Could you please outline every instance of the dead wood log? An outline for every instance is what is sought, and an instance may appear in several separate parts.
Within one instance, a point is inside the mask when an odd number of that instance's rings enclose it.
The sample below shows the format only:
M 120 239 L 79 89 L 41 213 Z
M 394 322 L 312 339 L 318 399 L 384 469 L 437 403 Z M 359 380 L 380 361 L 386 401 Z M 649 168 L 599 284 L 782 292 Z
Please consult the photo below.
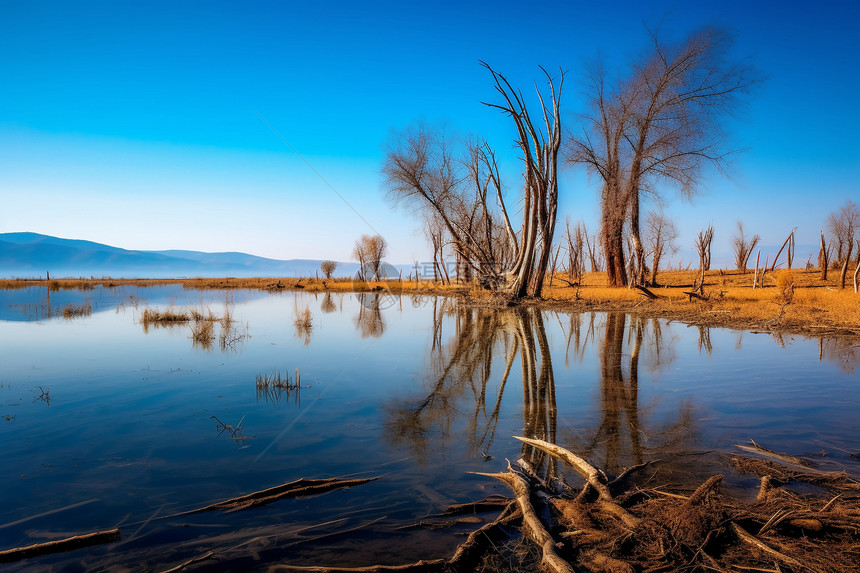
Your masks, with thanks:
M 615 502 L 609 490 L 605 475 L 586 461 L 568 450 L 557 445 L 542 440 L 513 436 L 518 440 L 559 458 L 566 462 L 585 478 L 588 486 L 598 492 L 599 506 L 602 511 L 619 519 L 629 528 L 635 528 L 641 521 Z
M 409 564 L 389 566 L 385 565 L 374 565 L 363 567 L 337 567 L 315 566 L 302 566 L 281 564 L 269 568 L 268 571 L 274 573 L 278 572 L 289 573 L 383 573 L 437 573 L 447 571 L 447 561 L 443 559 L 436 559 L 434 560 L 423 560 Z
M 511 504 L 512 500 L 510 498 L 500 495 L 493 495 L 478 501 L 451 505 L 443 512 L 438 516 L 448 516 L 474 514 L 488 511 L 504 509 Z
M 749 533 L 732 520 L 731 525 L 739 539 L 745 543 L 757 549 L 769 557 L 774 558 L 784 563 L 793 567 L 815 570 L 805 565 L 797 560 L 774 549 L 765 544 Z
M 489 547 L 494 547 L 507 538 L 507 534 L 500 526 L 522 518 L 522 514 L 518 507 L 516 500 L 510 501 L 508 505 L 493 522 L 486 524 L 469 535 L 465 542 L 459 545 L 453 556 L 448 561 L 449 568 L 455 572 L 469 572 L 474 570 L 482 555 L 486 553 Z
M 688 302 L 691 302 L 693 298 L 695 298 L 699 300 L 706 300 L 708 299 L 697 292 L 693 291 L 682 291 L 684 295 L 685 294 L 688 295 Z
M 719 488 L 723 479 L 723 475 L 715 475 L 707 480 L 694 491 L 687 501 L 687 504 L 691 506 L 699 504 L 705 501 L 708 496 Z
M 787 463 L 800 466 L 806 469 L 815 469 L 811 461 L 787 454 L 781 454 L 773 451 L 758 444 L 752 440 L 750 440 L 750 445 L 736 445 L 735 447 L 748 452 L 755 453 Z
M 213 558 L 214 553 L 210 551 L 205 554 L 201 556 L 193 558 L 177 566 L 167 570 L 166 570 L 161 573 L 177 573 L 181 571 L 187 567 L 194 564 L 208 559 Z
M 632 565 L 628 563 L 612 557 L 603 553 L 593 551 L 584 554 L 581 558 L 582 565 L 589 571 L 597 573 L 633 573 L 634 569 Z
M 511 470 L 509 465 L 509 472 L 492 474 L 475 472 L 475 474 L 497 479 L 505 483 L 514 491 L 519 508 L 523 515 L 523 523 L 530 539 L 542 549 L 542 564 L 548 569 L 556 573 L 574 573 L 575 571 L 570 564 L 559 556 L 556 550 L 556 543 L 538 517 L 531 503 L 529 486 L 525 479 Z
M 456 519 L 444 520 L 421 520 L 417 522 L 402 526 L 396 527 L 395 530 L 400 531 L 406 531 L 418 529 L 438 529 L 451 528 L 463 524 L 470 524 L 483 523 L 484 520 L 475 516 L 464 516 Z
M 28 558 L 69 551 L 80 548 L 113 542 L 121 539 L 119 528 L 101 531 L 33 545 L 0 551 L 0 563 L 8 563 Z
M 340 478 L 308 479 L 304 478 L 242 496 L 232 498 L 192 510 L 173 515 L 169 517 L 175 517 L 210 511 L 236 511 L 267 504 L 286 498 L 315 495 L 338 489 L 352 487 L 373 481 L 380 478 L 372 478 L 346 479 Z
M 648 298 L 652 300 L 659 298 L 657 295 L 652 292 L 647 288 L 641 285 L 635 285 L 635 287 L 639 293 L 644 295 Z
M 607 501 L 612 501 L 612 497 L 604 478 L 600 472 L 593 466 L 585 460 L 574 454 L 568 450 L 557 445 L 541 440 L 515 436 L 514 438 L 545 452 L 555 456 L 561 459 L 567 463 L 581 475 L 585 478 L 589 485 L 597 491 L 600 498 Z

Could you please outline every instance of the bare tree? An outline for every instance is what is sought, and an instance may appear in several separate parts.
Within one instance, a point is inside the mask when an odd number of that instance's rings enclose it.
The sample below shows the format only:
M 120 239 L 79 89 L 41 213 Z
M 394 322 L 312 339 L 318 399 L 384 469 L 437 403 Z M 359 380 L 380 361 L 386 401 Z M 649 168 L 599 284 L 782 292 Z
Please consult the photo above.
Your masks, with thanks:
M 676 243 L 678 232 L 673 221 L 666 216 L 662 210 L 658 212 L 651 210 L 645 220 L 643 236 L 646 248 L 650 251 L 652 260 L 650 280 L 650 286 L 657 286 L 657 274 L 662 259 L 668 253 L 676 253 L 678 248 Z
M 321 262 L 320 269 L 324 275 L 326 279 L 330 279 L 337 266 L 336 262 L 330 260 L 326 260 Z
M 753 250 L 759 242 L 761 238 L 757 234 L 750 238 L 745 237 L 742 224 L 739 220 L 737 223 L 738 229 L 738 235 L 732 238 L 731 244 L 735 258 L 736 269 L 746 273 L 749 259 Z
M 360 280 L 367 280 L 370 275 L 377 280 L 381 280 L 381 270 L 382 260 L 387 253 L 387 244 L 384 238 L 380 235 L 363 235 L 360 239 L 356 241 L 353 251 L 353 257 L 358 260 L 360 265 L 359 276 Z
M 503 187 L 493 150 L 486 141 L 468 142 L 466 152 L 457 158 L 453 147 L 443 135 L 420 125 L 399 134 L 387 152 L 383 169 L 389 189 L 389 197 L 438 218 L 448 235 L 457 260 L 476 272 L 483 283 L 501 286 L 514 298 L 540 296 L 552 249 L 558 197 L 558 153 L 561 141 L 559 107 L 563 78 L 563 73 L 557 82 L 542 68 L 549 85 L 549 96 L 546 100 L 538 89 L 544 128 L 535 128 L 522 95 L 513 89 L 506 78 L 482 62 L 492 75 L 496 90 L 505 99 L 503 104 L 486 104 L 501 110 L 511 117 L 517 129 L 517 139 L 524 165 L 523 223 L 518 233 L 514 231 L 504 202 Z
M 516 142 L 521 152 L 524 165 L 524 183 L 523 222 L 520 234 L 520 240 L 513 265 L 506 273 L 509 291 L 515 299 L 526 295 L 540 297 L 553 243 L 558 197 L 558 158 L 561 142 L 561 122 L 559 110 L 564 78 L 564 73 L 560 72 L 557 88 L 552 76 L 542 67 L 549 89 L 550 102 L 549 107 L 539 89 L 537 93 L 541 106 L 543 127 L 540 131 L 535 128 L 521 93 L 515 91 L 506 78 L 482 62 L 493 76 L 496 90 L 506 102 L 502 104 L 485 104 L 503 111 L 514 121 L 517 131 Z M 508 235 L 514 235 L 508 223 Z
M 820 231 L 820 247 L 818 257 L 818 266 L 821 273 L 821 279 L 827 281 L 827 274 L 829 263 L 830 250 L 830 245 L 827 244 L 825 238 L 823 231 Z
M 853 245 L 856 231 L 860 228 L 860 209 L 854 201 L 848 200 L 843 206 L 829 215 L 827 223 L 827 227 L 833 237 L 836 250 L 836 258 L 835 262 L 839 264 L 843 263 L 845 257 L 850 258 L 850 253 L 853 249 Z M 846 251 L 849 252 L 846 256 Z
M 842 268 L 840 275 L 840 288 L 844 290 L 845 286 L 846 276 L 853 249 L 854 244 L 852 239 L 848 246 L 846 255 L 843 263 Z
M 689 197 L 695 194 L 704 168 L 709 165 L 723 167 L 729 153 L 723 148 L 724 130 L 721 122 L 734 111 L 742 95 L 752 84 L 749 69 L 734 65 L 725 58 L 731 42 L 727 34 L 718 30 L 708 29 L 690 36 L 684 43 L 673 45 L 650 33 L 651 46 L 648 54 L 634 64 L 630 77 L 613 89 L 608 88 L 606 74 L 600 65 L 591 72 L 593 114 L 585 117 L 583 134 L 570 139 L 567 154 L 567 161 L 586 164 L 589 169 L 600 176 L 603 183 L 601 194 L 601 230 L 607 263 L 609 285 L 616 286 L 627 284 L 623 234 L 624 223 L 628 221 L 632 250 L 638 276 L 633 277 L 635 282 L 644 282 L 645 255 L 640 233 L 640 205 L 643 193 L 655 193 L 655 182 L 666 181 L 679 185 L 681 193 Z
M 710 270 L 711 256 L 711 244 L 713 239 L 714 229 L 712 223 L 705 229 L 698 232 L 695 243 L 695 248 L 700 260 L 700 270 L 703 278 L 705 272 Z
M 569 225 L 570 219 L 568 216 L 565 223 L 565 237 L 568 257 L 567 272 L 569 280 L 581 284 L 582 280 L 582 275 L 585 268 L 585 246 L 587 235 L 587 231 L 583 222 L 577 223 L 572 232 Z

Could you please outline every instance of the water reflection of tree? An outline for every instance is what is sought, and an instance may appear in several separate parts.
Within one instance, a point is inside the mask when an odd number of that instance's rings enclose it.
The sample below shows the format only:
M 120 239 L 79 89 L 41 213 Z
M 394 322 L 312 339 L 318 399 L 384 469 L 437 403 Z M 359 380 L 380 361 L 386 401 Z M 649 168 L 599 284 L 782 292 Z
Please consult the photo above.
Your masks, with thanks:
M 332 294 L 329 292 L 325 292 L 323 299 L 320 306 L 320 310 L 324 313 L 328 314 L 333 312 L 337 310 L 337 308 L 333 301 Z
M 628 455 L 634 463 L 643 463 L 647 450 L 656 449 L 672 449 L 687 441 L 691 436 L 693 428 L 689 409 L 681 407 L 677 422 L 648 434 L 641 421 L 642 409 L 639 403 L 639 363 L 646 334 L 648 319 L 630 315 L 629 329 L 627 325 L 628 315 L 621 313 L 609 313 L 606 318 L 604 336 L 600 350 L 600 373 L 601 423 L 583 442 L 579 449 L 587 455 L 598 456 L 598 465 L 613 472 L 628 464 L 625 459 Z M 658 321 L 651 320 L 651 338 L 648 342 L 650 347 L 662 346 L 662 332 Z M 673 355 L 665 350 L 655 349 L 651 352 L 658 357 L 657 364 L 665 364 L 667 359 Z M 623 364 L 624 360 L 625 332 L 628 336 L 629 363 L 626 373 Z
M 843 371 L 847 374 L 852 374 L 860 361 L 860 345 L 855 338 L 827 338 L 819 337 L 819 361 L 827 360 L 838 364 Z
M 381 298 L 379 293 L 358 293 L 359 305 L 359 314 L 353 319 L 357 330 L 361 331 L 361 337 L 365 338 L 369 337 L 378 338 L 382 336 L 385 330 L 385 323 L 382 317 L 381 310 Z
M 501 410 L 502 398 L 515 362 L 519 357 L 523 388 L 523 432 L 524 436 L 557 442 L 557 412 L 555 378 L 543 313 L 534 308 L 488 309 L 455 307 L 446 302 L 434 302 L 434 320 L 426 394 L 417 400 L 400 400 L 389 405 L 387 431 L 392 440 L 409 444 L 423 458 L 431 442 L 437 439 L 443 443 L 449 438 L 456 421 L 467 412 L 468 438 L 473 454 L 487 453 L 494 440 Z M 674 352 L 667 348 L 659 321 L 633 317 L 628 328 L 626 314 L 607 314 L 602 340 L 599 346 L 600 368 L 601 421 L 596 429 L 588 430 L 574 440 L 574 447 L 588 455 L 604 455 L 607 469 L 618 468 L 628 454 L 639 463 L 652 448 L 672 447 L 684 441 L 691 433 L 690 417 L 683 408 L 676 423 L 649 436 L 643 432 L 638 394 L 639 362 L 644 347 L 648 346 L 649 370 L 663 369 L 674 360 Z M 565 361 L 582 360 L 589 347 L 600 335 L 597 314 L 569 316 L 569 329 L 564 328 L 562 316 L 556 315 L 567 339 Z M 523 456 L 540 474 L 551 476 L 556 472 L 556 465 L 539 451 L 523 445 Z M 623 368 L 625 336 L 630 347 L 629 368 Z M 442 343 L 443 334 L 453 327 L 453 334 L 447 344 Z M 449 316 L 454 322 L 443 328 L 443 323 Z M 463 407 L 467 398 L 475 407 Z
M 432 375 L 427 382 L 429 393 L 421 399 L 399 402 L 389 407 L 388 433 L 395 442 L 408 442 L 420 457 L 425 457 L 428 443 L 431 439 L 445 440 L 450 434 L 453 423 L 463 413 L 457 406 L 468 396 L 474 400 L 474 407 L 468 419 L 469 441 L 473 455 L 481 452 L 485 457 L 494 440 L 501 410 L 501 401 L 516 358 L 520 358 L 523 388 L 524 435 L 554 442 L 556 436 L 556 411 L 554 378 L 549 346 L 541 313 L 533 308 L 502 309 L 458 308 L 448 300 L 433 300 L 434 323 L 430 357 Z M 528 446 L 524 446 L 524 457 L 537 469 L 544 463 L 545 454 Z M 447 344 L 442 343 L 443 321 L 446 316 L 453 318 L 453 336 Z M 500 375 L 493 377 L 493 356 L 500 351 L 504 356 L 504 366 Z M 491 382 L 498 379 L 498 388 L 493 390 Z

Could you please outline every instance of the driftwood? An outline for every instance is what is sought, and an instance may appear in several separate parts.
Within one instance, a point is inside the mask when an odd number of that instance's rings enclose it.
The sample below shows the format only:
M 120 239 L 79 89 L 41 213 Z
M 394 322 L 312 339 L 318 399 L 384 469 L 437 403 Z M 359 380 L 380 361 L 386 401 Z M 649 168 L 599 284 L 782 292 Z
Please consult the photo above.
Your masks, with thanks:
M 286 498 L 315 495 L 338 489 L 346 488 L 364 484 L 380 478 L 372 478 L 349 479 L 337 478 L 313 479 L 301 479 L 249 494 L 222 501 L 196 509 L 172 515 L 174 517 L 210 511 L 236 511 L 267 504 Z
M 788 565 L 804 569 L 811 569 L 798 561 L 773 549 L 749 533 L 736 523 L 732 522 L 731 524 L 734 531 L 740 540 L 770 557 L 774 558 Z
M 514 438 L 522 442 L 559 458 L 566 462 L 582 476 L 585 478 L 589 485 L 595 489 L 602 500 L 611 501 L 612 497 L 607 486 L 605 478 L 596 468 L 583 459 L 564 448 L 542 440 L 514 436 Z
M 640 294 L 642 294 L 648 298 L 653 300 L 659 298 L 659 297 L 647 288 L 641 285 L 635 285 L 635 287 Z
M 707 297 L 704 296 L 694 291 L 682 291 L 684 295 L 685 294 L 688 295 L 688 302 L 692 302 L 693 298 L 695 298 L 699 300 L 707 300 Z
M 391 566 L 383 565 L 374 565 L 363 567 L 334 567 L 316 566 L 276 565 L 267 570 L 271 572 L 297 573 L 301 572 L 308 573 L 386 573 L 390 572 L 395 573 L 435 573 L 445 571 L 447 567 L 447 560 L 441 559 L 421 561 L 409 564 Z
M 504 509 L 510 505 L 511 499 L 507 497 L 499 495 L 493 495 L 481 500 L 467 503 L 450 505 L 440 516 L 449 516 L 473 514 L 493 510 L 500 510 Z
M 189 566 L 199 562 L 204 561 L 208 559 L 213 558 L 214 554 L 211 550 L 205 554 L 201 556 L 193 558 L 177 566 L 167 570 L 166 570 L 161 573 L 177 573 Z
M 67 538 L 23 547 L 0 551 L 0 563 L 7 563 L 33 557 L 41 556 L 59 552 L 64 552 L 85 547 L 119 541 L 121 537 L 119 529 L 111 529 Z
M 755 441 L 751 440 L 749 445 L 736 445 L 735 447 L 748 452 L 758 454 L 778 460 L 787 463 L 803 467 L 808 470 L 811 469 L 815 471 L 812 462 L 795 456 L 777 453 L 758 444 Z
M 476 474 L 494 478 L 504 482 L 514 491 L 519 508 L 523 515 L 523 526 L 528 532 L 528 537 L 542 550 L 542 564 L 549 570 L 555 573 L 574 573 L 575 571 L 571 565 L 559 556 L 556 550 L 556 543 L 538 517 L 531 503 L 529 485 L 523 477 L 512 471 L 509 464 L 509 472 L 492 474 L 475 472 Z

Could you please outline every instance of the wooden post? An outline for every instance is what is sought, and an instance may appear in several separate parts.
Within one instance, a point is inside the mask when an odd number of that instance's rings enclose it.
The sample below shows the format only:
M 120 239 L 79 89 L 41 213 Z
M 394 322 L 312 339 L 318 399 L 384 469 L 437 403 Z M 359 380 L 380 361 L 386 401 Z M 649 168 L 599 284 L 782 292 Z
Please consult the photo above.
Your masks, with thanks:
M 845 286 L 846 274 L 853 250 L 854 245 L 853 240 L 848 243 L 848 251 L 841 271 L 840 278 L 840 288 L 844 290 Z
M 759 250 L 757 255 L 755 271 L 754 278 L 753 287 L 753 291 L 757 287 L 758 279 L 759 264 L 760 256 L 760 250 Z
M 818 265 L 821 272 L 821 279 L 826 281 L 827 279 L 828 256 L 827 251 L 824 235 L 822 230 L 820 233 L 820 249 L 818 257 Z

